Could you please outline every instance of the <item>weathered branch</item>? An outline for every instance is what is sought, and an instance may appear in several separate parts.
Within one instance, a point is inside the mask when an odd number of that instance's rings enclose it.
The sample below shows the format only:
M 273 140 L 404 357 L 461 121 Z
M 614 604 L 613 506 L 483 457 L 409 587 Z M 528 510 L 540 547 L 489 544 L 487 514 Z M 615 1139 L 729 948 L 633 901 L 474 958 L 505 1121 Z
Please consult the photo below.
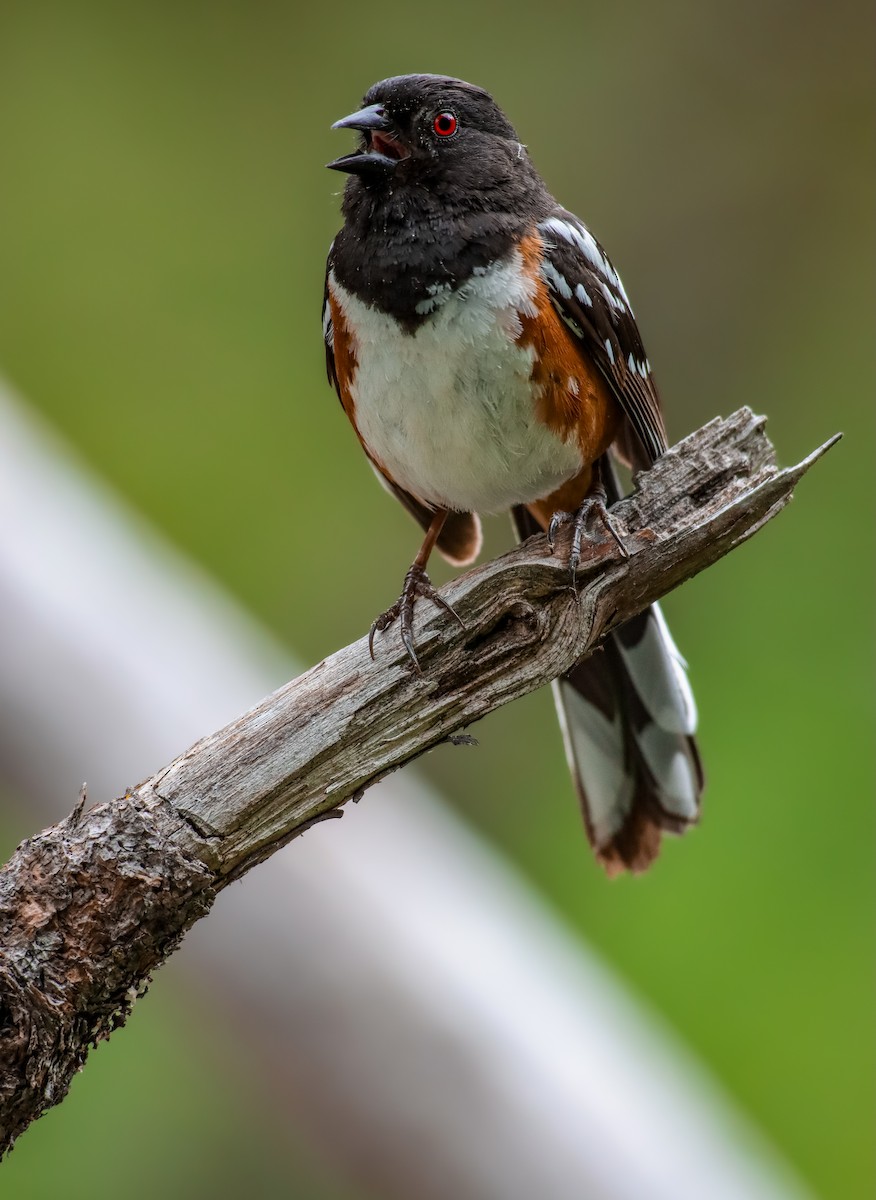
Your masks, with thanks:
M 46 1108 L 62 1099 L 89 1046 L 124 1021 L 132 1003 L 187 929 L 208 910 L 217 891 L 316 821 L 333 815 L 378 779 L 493 709 L 546 683 L 594 647 L 606 632 L 746 540 L 787 503 L 798 479 L 832 441 L 795 468 L 779 472 L 761 420 L 744 408 L 725 421 L 715 420 L 674 448 L 638 481 L 637 491 L 613 510 L 632 555 L 623 561 L 612 542 L 586 546 L 575 596 L 562 555 L 551 558 L 541 537 L 457 580 L 446 593 L 466 622 L 466 633 L 429 608 L 417 640 L 424 676 L 411 672 L 394 631 L 379 639 L 376 664 L 370 661 L 364 639 L 330 657 L 120 799 L 71 816 L 20 847 L 0 877 L 0 1152 Z

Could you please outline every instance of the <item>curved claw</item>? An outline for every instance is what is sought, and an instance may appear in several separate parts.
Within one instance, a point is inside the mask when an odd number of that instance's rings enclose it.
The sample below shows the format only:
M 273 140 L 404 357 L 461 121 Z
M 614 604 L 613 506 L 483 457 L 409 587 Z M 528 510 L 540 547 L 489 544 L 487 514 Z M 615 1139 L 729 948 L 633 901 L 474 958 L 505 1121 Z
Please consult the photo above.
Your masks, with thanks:
M 368 638 L 368 648 L 371 659 L 374 660 L 374 639 L 376 632 L 381 632 L 389 626 L 398 615 L 396 610 L 399 606 L 398 602 L 388 610 L 376 618 L 371 625 Z
M 561 526 L 573 520 L 573 514 L 563 510 L 555 512 L 550 522 L 547 533 L 547 538 L 549 547 L 552 553 L 554 552 L 556 536 Z
M 413 644 L 413 609 L 416 592 L 412 593 L 405 591 L 401 599 L 400 624 L 401 641 L 417 673 L 422 675 L 422 670 Z
M 462 619 L 453 607 L 439 594 L 436 592 L 428 597 L 438 606 L 446 612 L 457 622 L 461 629 L 465 632 L 467 628 Z
M 374 659 L 374 640 L 376 632 L 382 632 L 387 629 L 398 619 L 400 623 L 400 634 L 403 645 L 417 673 L 422 674 L 422 670 L 415 650 L 413 638 L 413 627 L 414 605 L 418 597 L 429 600 L 438 607 L 452 616 L 464 631 L 466 626 L 456 611 L 437 591 L 432 584 L 424 568 L 414 564 L 406 575 L 401 596 L 391 607 L 375 619 L 370 629 L 368 641 L 369 655 Z

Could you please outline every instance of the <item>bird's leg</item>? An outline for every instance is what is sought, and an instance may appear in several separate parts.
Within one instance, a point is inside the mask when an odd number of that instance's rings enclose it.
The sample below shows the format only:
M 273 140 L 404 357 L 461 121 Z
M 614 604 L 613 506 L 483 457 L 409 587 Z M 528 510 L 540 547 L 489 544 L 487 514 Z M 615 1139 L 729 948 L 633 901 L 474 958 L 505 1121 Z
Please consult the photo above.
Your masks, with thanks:
M 583 501 L 575 512 L 560 511 L 555 513 L 550 522 L 547 535 L 550 548 L 553 553 L 557 531 L 565 524 L 572 524 L 572 531 L 569 564 L 572 575 L 576 573 L 580 560 L 581 547 L 584 536 L 593 518 L 597 517 L 603 526 L 615 541 L 623 557 L 628 559 L 629 553 L 616 528 L 606 504 L 607 493 L 603 476 L 602 457 L 594 464 L 591 487 Z
M 387 629 L 398 619 L 400 623 L 401 640 L 417 672 L 422 673 L 413 643 L 413 614 L 415 601 L 419 597 L 430 600 L 453 617 L 464 630 L 464 623 L 449 603 L 444 600 L 433 586 L 426 571 L 426 566 L 432 550 L 440 534 L 448 515 L 448 510 L 442 509 L 436 511 L 419 552 L 406 575 L 401 595 L 397 601 L 374 621 L 370 629 L 368 642 L 370 655 L 374 658 L 373 642 L 376 633 Z

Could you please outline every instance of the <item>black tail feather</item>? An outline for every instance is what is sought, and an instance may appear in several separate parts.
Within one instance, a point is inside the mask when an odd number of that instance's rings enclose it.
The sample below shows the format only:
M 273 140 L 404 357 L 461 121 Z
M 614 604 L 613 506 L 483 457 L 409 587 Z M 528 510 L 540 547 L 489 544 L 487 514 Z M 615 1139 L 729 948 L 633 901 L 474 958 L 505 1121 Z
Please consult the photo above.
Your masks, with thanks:
M 602 645 L 553 684 L 553 688 L 570 768 L 578 792 L 588 836 L 598 858 L 610 874 L 623 870 L 638 872 L 646 869 L 658 854 L 663 832 L 680 833 L 697 820 L 703 783 L 702 767 L 694 736 L 697 714 L 683 662 L 656 604 L 607 636 Z M 512 521 L 520 541 L 544 530 L 528 509 L 519 506 L 512 510 Z M 612 470 L 608 471 L 609 506 L 619 498 L 619 486 Z

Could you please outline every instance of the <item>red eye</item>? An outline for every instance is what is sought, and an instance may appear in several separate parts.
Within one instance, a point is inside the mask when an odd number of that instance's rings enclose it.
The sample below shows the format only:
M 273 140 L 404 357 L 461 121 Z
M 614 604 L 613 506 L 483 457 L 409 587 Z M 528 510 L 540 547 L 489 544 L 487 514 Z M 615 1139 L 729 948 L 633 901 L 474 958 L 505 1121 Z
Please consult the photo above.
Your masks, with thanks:
M 434 118 L 433 127 L 435 133 L 442 137 L 448 137 L 453 135 L 456 131 L 458 127 L 457 119 L 453 113 L 449 112 L 441 112 Z

